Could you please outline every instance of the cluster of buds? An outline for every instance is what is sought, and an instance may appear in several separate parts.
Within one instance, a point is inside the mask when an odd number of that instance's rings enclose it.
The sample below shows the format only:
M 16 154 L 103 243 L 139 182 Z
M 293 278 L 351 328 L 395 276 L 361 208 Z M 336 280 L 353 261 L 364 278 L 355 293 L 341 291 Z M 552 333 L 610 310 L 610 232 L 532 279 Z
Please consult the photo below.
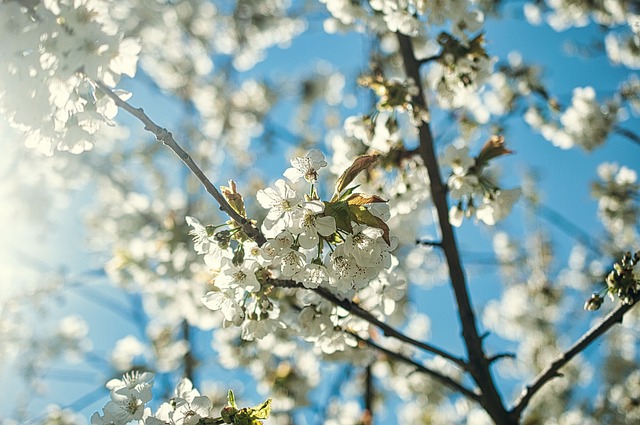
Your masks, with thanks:
M 612 301 L 616 295 L 624 304 L 633 304 L 635 297 L 640 290 L 640 277 L 635 269 L 636 264 L 640 261 L 640 250 L 632 256 L 628 251 L 619 262 L 614 263 L 613 269 L 606 278 L 607 290 Z
M 584 308 L 587 310 L 594 311 L 599 309 L 603 301 L 602 292 L 607 292 L 612 300 L 617 296 L 623 304 L 633 305 L 640 291 L 640 273 L 636 270 L 636 266 L 640 260 L 640 250 L 633 255 L 628 251 L 620 260 L 613 264 L 613 268 L 607 276 L 605 281 L 607 286 L 601 293 L 596 293 L 585 303 Z

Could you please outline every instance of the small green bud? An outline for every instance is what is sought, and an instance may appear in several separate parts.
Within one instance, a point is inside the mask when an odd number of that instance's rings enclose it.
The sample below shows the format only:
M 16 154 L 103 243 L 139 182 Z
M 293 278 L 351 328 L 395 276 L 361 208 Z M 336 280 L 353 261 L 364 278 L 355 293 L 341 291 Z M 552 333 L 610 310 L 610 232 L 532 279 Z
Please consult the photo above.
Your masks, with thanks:
M 216 226 L 212 225 L 206 225 L 205 228 L 206 231 L 208 236 L 210 237 L 214 235 L 215 233 Z
M 232 260 L 233 265 L 238 266 L 239 266 L 243 263 L 244 259 L 245 253 L 243 246 L 241 243 L 235 251 Z
M 598 310 L 601 306 L 603 302 L 603 298 L 599 296 L 600 295 L 594 293 L 590 298 L 590 299 L 586 301 L 584 305 L 584 309 L 590 311 L 594 311 Z
M 218 232 L 214 235 L 214 239 L 218 244 L 221 249 L 225 249 L 228 248 L 230 241 L 231 238 L 231 234 L 229 230 L 225 230 Z

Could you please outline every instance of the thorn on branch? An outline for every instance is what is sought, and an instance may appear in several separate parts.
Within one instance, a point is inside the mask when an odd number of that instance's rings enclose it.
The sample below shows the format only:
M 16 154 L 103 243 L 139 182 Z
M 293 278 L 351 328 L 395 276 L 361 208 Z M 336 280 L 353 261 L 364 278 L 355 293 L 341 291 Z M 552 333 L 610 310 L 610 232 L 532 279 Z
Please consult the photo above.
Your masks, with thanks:
M 483 340 L 487 338 L 491 333 L 490 331 L 488 331 L 484 332 L 484 333 L 480 335 L 480 339 Z

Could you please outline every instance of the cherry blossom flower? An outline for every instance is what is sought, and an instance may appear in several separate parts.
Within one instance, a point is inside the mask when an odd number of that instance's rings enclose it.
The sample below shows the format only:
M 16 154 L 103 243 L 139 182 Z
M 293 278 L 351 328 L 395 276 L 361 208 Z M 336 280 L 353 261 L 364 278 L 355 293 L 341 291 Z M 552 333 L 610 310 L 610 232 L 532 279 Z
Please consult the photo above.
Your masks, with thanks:
M 454 174 L 460 176 L 467 174 L 468 170 L 475 165 L 475 159 L 469 155 L 469 148 L 467 147 L 458 148 L 450 143 L 445 149 L 444 155 L 442 159 L 442 165 L 450 167 Z
M 214 311 L 221 311 L 227 321 L 235 323 L 238 320 L 243 319 L 243 311 L 238 300 L 239 289 L 234 289 L 214 290 L 208 292 L 202 299 L 203 304 L 208 308 Z
M 353 234 L 348 234 L 343 245 L 345 254 L 353 257 L 358 265 L 362 267 L 371 267 L 373 258 L 380 255 L 380 247 L 377 241 L 381 239 L 383 233 L 381 229 L 374 228 L 363 225 L 358 225 L 353 227 Z
M 144 412 L 145 404 L 151 400 L 152 396 L 151 391 L 153 374 L 146 372 L 141 373 L 136 371 L 129 374 L 124 375 L 122 380 L 114 379 L 107 383 L 107 387 L 110 391 L 111 400 L 104 406 L 104 418 L 97 417 L 95 421 L 102 420 L 106 417 L 116 423 L 125 424 L 133 420 L 141 420 Z
M 290 160 L 292 167 L 284 171 L 284 176 L 293 183 L 295 183 L 303 178 L 310 183 L 315 183 L 318 179 L 318 169 L 328 166 L 323 153 L 316 149 L 311 149 L 305 157 L 296 157 Z
M 319 241 L 319 236 L 328 237 L 336 232 L 336 223 L 334 218 L 330 216 L 324 216 L 320 215 L 324 212 L 324 204 L 319 200 L 305 202 L 302 206 L 302 214 L 293 222 L 292 232 L 297 235 L 299 244 L 302 248 L 309 249 L 316 247 Z
M 192 235 L 194 240 L 194 247 L 197 253 L 201 254 L 205 254 L 209 252 L 209 249 L 212 243 L 214 243 L 213 239 L 209 235 L 209 233 L 206 228 L 194 217 L 186 216 L 185 219 L 187 224 L 193 228 L 189 233 L 189 235 Z
M 305 266 L 307 261 L 305 255 L 297 251 L 290 248 L 284 248 L 278 256 L 276 263 L 280 265 L 280 269 L 282 276 L 289 278 L 293 276 L 302 270 Z
M 256 198 L 262 207 L 269 210 L 265 222 L 266 229 L 278 229 L 282 226 L 284 228 L 291 228 L 293 224 L 293 215 L 301 199 L 299 195 L 283 180 L 280 179 L 275 182 L 275 189 L 271 188 L 267 188 L 263 190 L 259 190 L 256 195 Z
M 249 341 L 253 341 L 255 339 L 262 339 L 280 329 L 284 329 L 285 325 L 280 320 L 269 318 L 265 318 L 258 320 L 251 320 L 245 321 L 242 325 L 242 339 Z
M 318 287 L 329 280 L 329 275 L 327 269 L 324 265 L 312 263 L 308 265 L 294 276 L 295 280 L 302 283 L 306 288 L 313 289 Z
M 258 263 L 252 260 L 245 260 L 239 265 L 234 265 L 232 260 L 225 259 L 220 274 L 216 277 L 215 282 L 216 286 L 221 289 L 234 288 L 238 287 L 250 292 L 256 292 L 260 290 L 260 284 L 255 274 Z

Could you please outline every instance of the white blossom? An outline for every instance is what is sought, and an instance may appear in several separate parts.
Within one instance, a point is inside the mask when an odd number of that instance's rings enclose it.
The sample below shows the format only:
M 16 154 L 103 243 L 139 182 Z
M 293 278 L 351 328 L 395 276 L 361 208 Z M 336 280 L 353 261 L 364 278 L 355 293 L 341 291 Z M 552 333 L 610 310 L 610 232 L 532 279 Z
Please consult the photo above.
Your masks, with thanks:
M 292 167 L 285 170 L 284 176 L 294 184 L 302 178 L 303 178 L 310 183 L 315 183 L 318 178 L 318 172 L 320 168 L 326 167 L 327 163 L 323 154 L 318 149 L 311 149 L 305 157 L 297 157 L 290 160 Z

